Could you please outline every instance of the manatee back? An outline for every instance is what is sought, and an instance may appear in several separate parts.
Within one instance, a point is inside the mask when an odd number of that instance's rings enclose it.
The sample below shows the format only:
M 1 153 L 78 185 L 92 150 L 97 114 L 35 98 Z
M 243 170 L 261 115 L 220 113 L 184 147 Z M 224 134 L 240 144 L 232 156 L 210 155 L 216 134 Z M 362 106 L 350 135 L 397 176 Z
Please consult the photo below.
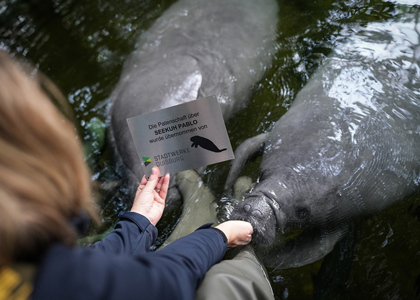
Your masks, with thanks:
M 125 119 L 207 96 L 216 95 L 221 106 L 222 113 L 226 121 L 234 113 L 245 106 L 250 97 L 253 85 L 261 78 L 271 62 L 276 32 L 278 7 L 276 1 L 272 0 L 253 1 L 249 0 L 217 0 L 213 1 L 197 0 L 180 0 L 170 7 L 139 40 L 139 46 L 126 63 L 119 82 L 111 96 L 112 106 L 110 110 L 112 134 L 118 151 L 124 162 L 138 177 L 142 176 L 136 152 Z
M 307 85 L 299 92 L 291 108 L 275 125 L 269 135 L 261 165 L 262 173 L 273 173 L 272 182 L 279 182 L 277 192 L 289 195 L 282 205 L 291 214 L 290 219 L 296 220 L 298 207 L 308 207 L 316 222 L 321 221 L 338 222 L 377 212 L 419 190 L 420 158 L 420 82 L 418 72 L 419 66 L 416 57 L 417 46 L 408 45 L 405 41 L 408 30 L 418 36 L 412 23 L 395 23 L 383 28 L 383 24 L 371 24 L 365 30 L 349 36 L 348 42 L 338 47 L 311 78 Z M 390 49 L 385 50 L 377 45 L 388 44 Z M 265 188 L 269 184 L 262 181 L 260 186 Z M 286 190 L 283 186 L 292 187 Z

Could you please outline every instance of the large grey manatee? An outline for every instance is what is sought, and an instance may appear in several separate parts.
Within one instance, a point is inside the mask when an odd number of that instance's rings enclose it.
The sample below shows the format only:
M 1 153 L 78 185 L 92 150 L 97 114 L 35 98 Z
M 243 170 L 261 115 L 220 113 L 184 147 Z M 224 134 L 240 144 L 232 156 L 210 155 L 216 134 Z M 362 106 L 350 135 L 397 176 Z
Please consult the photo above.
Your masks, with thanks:
M 207 96 L 216 95 L 225 121 L 236 112 L 245 106 L 250 98 L 253 85 L 261 79 L 265 71 L 270 66 L 276 33 L 278 14 L 278 7 L 275 0 L 180 0 L 170 7 L 139 40 L 139 47 L 126 62 L 119 81 L 111 96 L 110 126 L 113 143 L 125 166 L 140 179 L 143 175 L 139 159 L 126 122 L 127 118 L 155 111 Z
M 236 205 L 229 218 L 250 221 L 254 227 L 254 242 L 261 245 L 269 245 L 282 239 L 282 233 L 289 233 L 293 229 L 304 232 L 298 237 L 299 241 L 283 251 L 276 250 L 277 267 L 284 268 L 300 266 L 320 259 L 332 249 L 335 243 L 342 235 L 347 224 L 377 212 L 419 191 L 420 172 L 420 28 L 418 14 L 405 17 L 412 22 L 372 23 L 366 28 L 347 32 L 348 38 L 324 62 L 297 96 L 289 110 L 275 123 L 271 131 L 250 139 L 238 147 L 226 185 L 229 190 L 249 156 L 264 144 L 263 158 L 260 167 L 260 176 L 255 186 L 242 202 Z

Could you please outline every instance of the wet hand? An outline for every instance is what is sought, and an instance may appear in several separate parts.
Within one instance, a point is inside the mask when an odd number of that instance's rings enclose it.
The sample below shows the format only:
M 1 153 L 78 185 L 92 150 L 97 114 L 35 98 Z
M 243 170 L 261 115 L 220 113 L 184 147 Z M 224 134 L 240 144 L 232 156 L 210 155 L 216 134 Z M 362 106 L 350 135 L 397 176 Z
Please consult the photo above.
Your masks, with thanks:
M 168 174 L 163 177 L 160 177 L 160 172 L 157 167 L 153 167 L 151 176 L 148 181 L 144 175 L 137 190 L 136 195 L 130 212 L 135 212 L 143 215 L 155 226 L 162 216 L 165 205 L 165 201 L 168 189 L 170 176 Z
M 220 224 L 215 227 L 224 232 L 228 240 L 228 247 L 234 247 L 248 244 L 251 240 L 253 231 L 253 227 L 249 222 L 236 220 L 232 220 Z

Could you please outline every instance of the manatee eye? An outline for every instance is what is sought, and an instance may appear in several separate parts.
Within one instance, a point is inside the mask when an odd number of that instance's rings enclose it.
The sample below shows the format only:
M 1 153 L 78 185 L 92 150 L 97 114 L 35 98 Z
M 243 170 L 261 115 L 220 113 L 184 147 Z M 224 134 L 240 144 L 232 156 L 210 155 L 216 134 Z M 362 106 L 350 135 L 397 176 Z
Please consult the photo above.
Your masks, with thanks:
M 296 217 L 299 219 L 307 219 L 309 217 L 310 213 L 310 211 L 305 207 L 297 207 L 296 210 Z

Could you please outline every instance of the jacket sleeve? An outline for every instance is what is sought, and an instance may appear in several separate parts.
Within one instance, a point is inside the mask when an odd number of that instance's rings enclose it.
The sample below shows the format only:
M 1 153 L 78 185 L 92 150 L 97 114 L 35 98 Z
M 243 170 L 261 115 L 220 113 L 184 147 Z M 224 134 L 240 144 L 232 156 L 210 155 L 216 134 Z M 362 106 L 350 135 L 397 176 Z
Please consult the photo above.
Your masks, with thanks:
M 115 229 L 100 241 L 90 246 L 90 248 L 104 251 L 105 253 L 112 254 L 140 255 L 149 251 L 149 249 L 155 241 L 157 237 L 157 231 L 156 227 L 152 225 L 148 219 L 142 215 L 134 212 L 124 212 L 119 214 L 120 221 L 116 225 Z
M 147 259 L 148 264 L 151 264 L 150 273 L 152 277 L 147 278 L 149 286 L 153 286 L 155 280 L 161 277 L 161 283 L 164 288 L 163 292 L 156 284 L 156 290 L 151 291 L 153 297 L 147 299 L 194 299 L 196 290 L 203 279 L 207 271 L 215 264 L 221 261 L 227 249 L 227 241 L 225 242 L 220 234 L 214 230 L 203 228 L 185 237 L 179 239 L 175 241 L 161 250 L 147 254 L 136 258 L 140 261 Z
M 117 300 L 144 299 L 153 300 L 157 299 L 190 300 L 195 299 L 195 291 L 210 267 L 222 260 L 227 248 L 227 244 L 216 230 L 203 228 L 177 240 L 160 251 L 145 253 L 130 257 L 126 255 L 111 255 L 105 252 L 92 249 L 76 248 L 70 248 L 63 245 L 58 245 L 50 250 L 41 264 L 33 295 L 33 300 L 44 299 L 57 299 L 66 300 L 75 299 L 82 300 L 86 299 Z

